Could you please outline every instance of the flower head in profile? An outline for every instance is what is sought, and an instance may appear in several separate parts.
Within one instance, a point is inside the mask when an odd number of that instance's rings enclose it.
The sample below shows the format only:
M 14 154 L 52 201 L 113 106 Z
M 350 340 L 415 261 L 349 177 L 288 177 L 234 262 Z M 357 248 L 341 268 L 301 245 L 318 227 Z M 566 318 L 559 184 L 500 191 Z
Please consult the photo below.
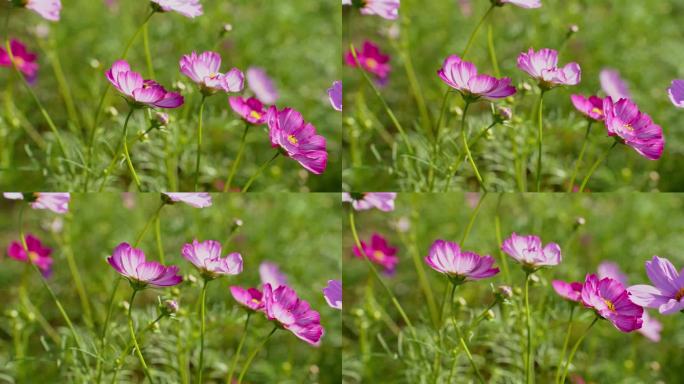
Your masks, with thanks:
M 39 67 L 36 54 L 28 51 L 25 45 L 18 40 L 12 39 L 10 42 L 10 51 L 14 59 L 14 63 L 19 71 L 23 73 L 26 79 L 29 83 L 33 83 L 36 79 Z M 12 62 L 10 56 L 3 45 L 0 49 L 0 67 L 7 67 L 12 68 Z
M 607 130 L 609 136 L 613 136 L 621 142 L 631 147 L 644 157 L 650 160 L 658 160 L 662 155 L 665 143 L 661 127 L 653 122 L 649 115 L 640 111 L 636 104 L 628 99 L 621 99 L 613 104 L 612 97 L 605 97 L 603 108 L 605 119 L 605 123 Z
M 560 296 L 568 300 L 576 302 L 581 302 L 581 293 L 583 286 L 583 284 L 579 282 L 573 282 L 569 283 L 564 281 L 558 280 L 552 280 L 552 286 L 556 293 Z
M 604 120 L 603 109 L 603 99 L 599 97 L 593 95 L 588 98 L 582 95 L 578 94 L 571 95 L 571 100 L 575 108 L 580 112 L 591 119 L 596 121 L 600 121 Z
M 277 288 L 283 285 L 287 285 L 287 278 L 285 274 L 281 272 L 277 264 L 267 261 L 263 261 L 259 266 L 259 273 L 262 284 L 270 284 L 272 288 Z
M 181 202 L 196 208 L 203 208 L 208 207 L 212 205 L 212 198 L 210 194 L 205 192 L 193 193 L 178 193 L 164 192 L 162 194 L 162 198 L 167 204 L 171 204 Z
M 259 99 L 252 97 L 245 99 L 239 96 L 229 97 L 229 104 L 232 110 L 243 119 L 251 124 L 260 125 L 265 123 L 267 119 L 267 111 L 262 103 Z
M 354 245 L 353 252 L 356 257 L 362 258 L 365 256 L 372 262 L 381 266 L 384 268 L 384 273 L 391 276 L 394 272 L 399 260 L 397 256 L 397 248 L 390 246 L 387 240 L 381 234 L 374 233 L 371 237 L 370 242 L 360 241 L 361 245 L 361 249 Z
M 459 92 L 467 100 L 475 101 L 481 97 L 491 99 L 505 98 L 516 93 L 516 88 L 510 85 L 512 79 L 508 78 L 497 79 L 491 76 L 483 74 L 478 74 L 477 69 L 473 63 L 464 61 L 456 55 L 451 55 L 445 59 L 442 68 L 437 72 L 442 81 Z
M 140 74 L 131 70 L 129 63 L 124 60 L 117 60 L 106 73 L 106 77 L 117 90 L 124 95 L 129 104 L 138 108 L 144 107 L 174 108 L 181 106 L 184 102 L 184 98 L 180 94 L 173 92 L 169 92 L 162 86 L 153 80 L 144 80 Z
M 231 286 L 230 289 L 231 294 L 236 301 L 240 304 L 245 307 L 250 311 L 259 311 L 263 310 L 264 306 L 263 299 L 263 293 L 255 288 L 250 288 L 246 289 L 240 286 Z
M 325 329 L 320 325 L 320 314 L 312 309 L 307 301 L 299 298 L 294 290 L 287 286 L 283 286 L 273 289 L 270 284 L 265 284 L 263 294 L 263 299 L 265 312 L 268 319 L 274 321 L 281 327 L 289 331 L 302 340 L 314 346 L 319 346 Z
M 357 193 L 352 193 L 342 192 L 342 202 L 347 202 L 352 204 L 353 209 L 358 211 L 376 208 L 382 211 L 388 212 L 394 210 L 397 193 L 391 192 L 379 192 Z
M 192 243 L 186 243 L 182 248 L 182 256 L 193 264 L 200 272 L 205 279 L 213 279 L 223 275 L 236 275 L 242 272 L 243 268 L 243 262 L 241 254 L 236 252 L 228 254 L 225 258 L 221 257 L 222 246 L 218 241 L 208 240 L 201 242 L 194 239 Z
M 370 41 L 364 41 L 361 50 L 356 50 L 356 55 L 358 60 L 358 64 L 351 50 L 347 51 L 345 58 L 345 62 L 348 66 L 355 67 L 360 65 L 362 69 L 374 75 L 381 81 L 385 81 L 388 77 L 391 71 L 390 60 L 390 56 L 381 52 L 377 45 Z
M 400 0 L 342 0 L 342 5 L 351 5 L 360 9 L 360 13 L 364 15 L 376 15 L 385 19 L 392 20 L 397 20 L 400 6 Z
M 30 234 L 28 234 L 25 239 L 26 243 L 26 251 L 19 241 L 12 242 L 7 249 L 7 255 L 11 258 L 23 262 L 35 264 L 40 270 L 43 275 L 47 277 L 51 274 L 51 267 L 53 263 L 52 255 L 52 249 L 43 245 L 39 239 Z
M 628 288 L 631 300 L 635 303 L 644 307 L 651 308 L 657 308 L 661 314 L 667 315 L 676 313 L 684 310 L 684 270 L 677 271 L 671 262 L 667 259 L 655 256 L 650 260 L 645 262 L 646 272 L 652 284 L 653 285 L 633 285 Z
M 159 287 L 173 286 L 178 284 L 182 281 L 182 277 L 178 275 L 178 266 L 165 266 L 155 261 L 146 261 L 145 255 L 143 251 L 139 249 L 131 247 L 128 243 L 120 243 L 114 250 L 111 256 L 106 261 L 120 274 L 127 278 L 131 284 L 135 289 L 143 289 L 149 285 Z
M 45 19 L 51 21 L 60 21 L 60 14 L 62 6 L 61 4 L 61 0 L 11 0 L 10 2 L 20 7 L 24 7 L 31 10 L 35 12 Z
M 668 89 L 668 94 L 671 101 L 676 107 L 680 108 L 684 108 L 684 80 L 678 79 L 674 79 L 676 80 L 672 80 L 671 85 Z
M 461 251 L 460 247 L 458 243 L 441 240 L 437 240 L 432 244 L 427 257 L 423 260 L 433 269 L 448 276 L 451 281 L 455 284 L 460 284 L 464 282 L 478 280 L 494 276 L 499 272 L 498 268 L 493 267 L 494 259 L 490 256 L 481 256 L 475 253 Z
M 199 16 L 203 14 L 203 9 L 199 0 L 151 0 L 153 9 L 158 12 L 176 12 L 187 17 L 192 18 Z
M 210 95 L 220 91 L 235 93 L 242 91 L 244 84 L 244 75 L 239 69 L 233 68 L 225 74 L 219 72 L 222 60 L 220 54 L 210 51 L 199 54 L 193 52 L 189 55 L 184 55 L 180 61 L 180 69 L 181 73 L 188 77 L 194 82 L 199 85 L 201 90 L 204 95 Z
M 343 295 L 342 286 L 342 280 L 329 280 L 327 286 L 323 290 L 323 294 L 326 301 L 331 308 L 338 309 L 342 310 L 342 299 Z
M 554 243 L 549 243 L 544 247 L 541 240 L 538 236 L 530 235 L 521 236 L 514 233 L 507 239 L 503 241 L 502 250 L 518 262 L 523 265 L 523 268 L 529 271 L 533 271 L 541 267 L 558 265 L 562 261 L 561 250 L 558 244 Z
M 615 100 L 618 100 L 622 98 L 630 99 L 631 97 L 627 84 L 621 78 L 618 71 L 613 69 L 605 68 L 600 71 L 599 78 L 602 90 L 608 96 Z
M 540 8 L 542 5 L 541 0 L 492 0 L 492 3 L 497 6 L 502 6 L 506 4 L 511 4 L 523 8 Z
M 608 277 L 600 279 L 594 274 L 587 275 L 582 289 L 581 296 L 582 303 L 587 307 L 592 309 L 601 317 L 608 320 L 619 330 L 623 332 L 630 332 L 641 328 L 643 323 L 643 308 L 630 300 L 629 293 L 620 282 Z
M 14 192 L 7 192 L 2 194 L 6 199 L 17 200 L 26 200 L 33 209 L 46 209 L 59 214 L 63 214 L 69 211 L 70 193 L 54 192 L 44 192 L 26 193 L 26 194 Z
M 315 174 L 321 174 L 326 170 L 328 155 L 326 149 L 326 141 L 324 137 L 317 134 L 316 129 L 312 124 L 305 121 L 299 112 L 291 108 L 285 108 L 279 111 L 275 106 L 271 106 L 268 111 L 268 118 L 269 134 L 272 147 L 276 148 L 280 148 L 282 153 L 298 162 L 306 169 Z
M 246 72 L 248 87 L 263 104 L 274 104 L 277 100 L 279 96 L 278 92 L 271 78 L 268 76 L 263 68 L 255 67 L 249 67 Z
M 539 82 L 539 86 L 543 89 L 549 89 L 563 85 L 578 85 L 581 79 L 581 70 L 579 64 L 572 62 L 562 67 L 558 67 L 558 53 L 556 50 L 545 48 L 535 52 L 531 47 L 528 52 L 524 52 L 519 55 L 517 59 L 517 66 Z
M 336 81 L 332 83 L 332 87 L 328 89 L 329 100 L 333 108 L 338 111 L 342 111 L 343 104 L 342 81 Z

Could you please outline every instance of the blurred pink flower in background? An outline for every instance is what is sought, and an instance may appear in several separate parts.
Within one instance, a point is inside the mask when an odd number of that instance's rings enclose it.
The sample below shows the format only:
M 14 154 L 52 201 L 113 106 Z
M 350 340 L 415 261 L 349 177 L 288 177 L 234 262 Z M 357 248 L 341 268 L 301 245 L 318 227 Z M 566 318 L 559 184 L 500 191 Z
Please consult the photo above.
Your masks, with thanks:
M 278 92 L 271 78 L 268 76 L 263 68 L 255 67 L 249 67 L 246 72 L 247 83 L 249 88 L 261 102 L 268 105 L 273 104 L 278 100 L 279 96 Z
M 631 98 L 627 85 L 621 78 L 618 71 L 610 68 L 605 68 L 600 71 L 599 78 L 602 90 L 605 94 L 613 99 L 618 100 L 622 98 L 628 99 Z
M 25 239 L 26 243 L 26 251 L 20 241 L 12 242 L 7 249 L 7 255 L 11 258 L 23 262 L 32 263 L 36 265 L 44 276 L 48 277 L 51 273 L 51 267 L 53 263 L 52 255 L 52 249 L 43 245 L 39 239 L 30 234 L 28 234 Z
M 229 97 L 229 105 L 233 111 L 246 121 L 252 124 L 259 125 L 266 123 L 267 119 L 267 111 L 262 103 L 259 99 L 252 97 L 245 99 L 239 96 Z
M 342 81 L 334 81 L 331 88 L 328 89 L 328 94 L 330 102 L 333 108 L 338 111 L 342 111 L 343 107 L 343 100 Z
M 70 193 L 52 192 L 39 192 L 23 194 L 24 193 L 10 192 L 6 192 L 2 194 L 6 199 L 17 200 L 27 200 L 33 209 L 46 209 L 59 214 L 63 214 L 69 211 Z
M 356 50 L 356 54 L 358 61 L 358 66 L 356 60 L 355 60 L 351 50 L 347 51 L 345 55 L 345 61 L 346 65 L 353 67 L 361 66 L 365 71 L 375 75 L 379 80 L 383 81 L 387 79 L 391 71 L 391 67 L 389 63 L 390 59 L 389 55 L 383 53 L 376 44 L 366 39 L 363 44 L 361 50 Z
M 203 14 L 203 9 L 201 4 L 199 0 L 150 0 L 156 5 L 155 10 L 162 12 L 169 12 L 173 11 L 183 15 L 187 17 L 192 18 L 199 16 Z
M 394 203 L 398 193 L 390 192 L 376 192 L 354 193 L 342 192 L 342 202 L 347 202 L 352 204 L 353 209 L 359 211 L 375 208 L 386 212 L 393 211 L 395 206 Z
M 18 40 L 12 39 L 10 42 L 10 47 L 11 53 L 14 59 L 14 63 L 19 71 L 23 73 L 29 83 L 33 83 L 36 79 L 39 67 L 36 54 L 27 50 L 26 46 Z M 6 50 L 4 44 L 0 48 L 0 67 L 5 67 L 12 68 L 12 63 L 10 56 Z
M 381 235 L 375 232 L 371 237 L 370 242 L 360 241 L 363 252 L 355 245 L 353 249 L 353 252 L 356 257 L 363 258 L 364 254 L 370 261 L 383 267 L 386 274 L 391 275 L 393 274 L 399 261 L 397 255 L 397 248 L 390 246 L 387 240 Z

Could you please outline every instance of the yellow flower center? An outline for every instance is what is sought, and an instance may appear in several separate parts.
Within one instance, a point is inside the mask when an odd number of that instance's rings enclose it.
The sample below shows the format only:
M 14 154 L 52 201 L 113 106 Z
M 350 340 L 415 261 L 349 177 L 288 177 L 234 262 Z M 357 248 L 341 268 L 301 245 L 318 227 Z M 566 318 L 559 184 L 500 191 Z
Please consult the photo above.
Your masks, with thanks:
M 255 111 L 251 111 L 249 115 L 251 117 L 257 120 L 261 118 L 262 116 L 259 112 Z
M 259 304 L 260 302 L 261 301 L 254 298 L 253 299 L 252 297 L 251 302 L 255 304 Z
M 298 142 L 297 138 L 293 135 L 288 135 L 287 139 L 291 144 L 296 145 L 298 144 Z
M 39 257 L 39 256 L 36 252 L 30 251 L 28 253 L 28 257 L 31 262 L 32 262 L 36 261 Z
M 24 59 L 20 57 L 14 56 L 14 62 L 17 67 L 20 67 L 24 65 L 25 64 L 25 60 Z
M 611 300 L 603 299 L 606 305 L 611 312 L 615 312 L 616 310 L 614 304 L 610 301 Z
M 630 125 L 632 124 L 625 124 L 624 127 L 627 131 L 632 132 L 634 131 L 634 128 Z
M 375 59 L 371 58 L 367 58 L 365 61 L 366 66 L 371 69 L 373 69 L 377 68 L 378 64 L 378 63 Z
M 381 262 L 385 259 L 385 255 L 382 251 L 378 250 L 375 250 L 373 253 L 373 257 L 377 260 Z
M 212 79 L 214 79 L 218 77 L 218 74 L 216 73 L 210 73 L 209 77 Z
M 684 288 L 682 288 L 676 293 L 675 297 L 678 301 L 682 298 L 684 297 Z
M 602 110 L 596 107 L 592 109 L 592 112 L 599 115 L 603 115 L 603 114 Z

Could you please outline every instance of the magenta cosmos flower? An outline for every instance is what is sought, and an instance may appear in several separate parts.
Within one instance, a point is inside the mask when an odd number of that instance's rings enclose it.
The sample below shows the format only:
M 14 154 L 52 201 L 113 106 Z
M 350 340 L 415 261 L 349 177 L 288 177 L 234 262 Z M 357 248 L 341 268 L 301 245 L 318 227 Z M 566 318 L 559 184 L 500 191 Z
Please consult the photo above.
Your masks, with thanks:
M 540 8 L 542 5 L 541 0 L 492 0 L 493 4 L 498 6 L 502 6 L 506 4 L 510 4 L 515 5 L 522 8 Z
M 264 124 L 267 119 L 267 111 L 262 103 L 259 99 L 252 97 L 247 99 L 238 96 L 234 97 L 229 97 L 229 104 L 231 109 L 246 121 L 252 124 L 259 125 Z
M 47 277 L 51 274 L 51 267 L 53 263 L 53 260 L 51 256 L 52 249 L 43 245 L 39 239 L 30 234 L 25 237 L 28 253 L 28 255 L 21 243 L 17 241 L 11 243 L 7 249 L 7 254 L 9 257 L 19 261 L 35 264 L 41 271 L 43 275 Z
M 605 94 L 613 99 L 617 100 L 623 98 L 630 99 L 631 97 L 629 90 L 625 82 L 621 78 L 618 71 L 616 70 L 605 68 L 600 71 L 599 78 L 601 87 Z
M 327 162 L 326 141 L 324 137 L 317 134 L 316 129 L 312 124 L 305 122 L 301 114 L 297 111 L 291 108 L 286 108 L 279 110 L 274 106 L 270 106 L 268 113 L 268 118 L 269 134 L 272 146 L 275 148 L 280 148 L 282 153 L 298 162 L 306 169 L 315 174 L 321 174 L 326 170 Z
M 154 9 L 159 12 L 176 12 L 190 18 L 194 18 L 203 14 L 202 6 L 198 0 L 151 0 L 153 4 Z
M 461 251 L 459 244 L 452 242 L 441 240 L 437 240 L 432 244 L 427 257 L 423 260 L 433 269 L 448 276 L 451 281 L 455 284 L 460 284 L 464 282 L 478 280 L 494 276 L 499 272 L 499 269 L 493 267 L 494 259 L 490 256 L 481 256 L 475 253 Z
M 376 15 L 389 20 L 394 20 L 398 18 L 398 13 L 400 5 L 400 0 L 342 0 L 342 5 L 352 5 L 357 7 L 360 9 L 360 13 L 366 15 Z
M 531 235 L 519 236 L 515 232 L 507 239 L 503 241 L 502 250 L 507 254 L 513 258 L 527 270 L 534 270 L 544 266 L 556 266 L 562 261 L 561 250 L 558 244 L 554 243 L 549 243 L 544 247 L 541 240 L 538 236 Z
M 238 286 L 231 286 L 230 289 L 231 294 L 236 301 L 251 311 L 259 311 L 264 308 L 263 297 L 262 292 L 255 288 L 250 288 L 246 289 L 242 287 Z
M 603 104 L 604 102 L 602 98 L 593 95 L 587 98 L 582 95 L 578 94 L 571 95 L 571 100 L 575 108 L 580 112 L 591 119 L 596 121 L 600 121 L 604 120 L 603 109 Z
M 181 202 L 196 208 L 203 208 L 208 207 L 212 205 L 212 198 L 210 194 L 205 192 L 197 193 L 175 193 L 165 192 L 162 194 L 164 200 L 168 203 L 172 203 Z
M 356 246 L 353 247 L 353 252 L 356 257 L 363 258 L 365 254 L 370 261 L 383 267 L 385 274 L 392 275 L 394 272 L 399 260 L 397 256 L 397 248 L 390 246 L 387 240 L 380 234 L 375 233 L 371 235 L 370 244 L 360 240 L 362 251 Z
M 445 59 L 442 68 L 437 71 L 438 75 L 446 84 L 455 89 L 467 100 L 472 101 L 479 99 L 481 97 L 492 99 L 504 98 L 516 93 L 516 88 L 510 85 L 512 79 L 508 78 L 497 79 L 491 76 L 477 73 L 477 69 L 473 63 L 464 61 L 456 55 L 451 55 Z
M 650 160 L 656 160 L 660 158 L 663 152 L 665 143 L 661 127 L 654 123 L 649 115 L 640 111 L 635 103 L 627 99 L 621 99 L 614 104 L 611 97 L 605 97 L 603 106 L 605 119 L 605 123 L 609 136 L 613 136 L 621 142 L 633 148 L 640 154 Z
M 274 104 L 279 97 L 278 92 L 271 79 L 266 73 L 264 69 L 257 67 L 249 67 L 246 72 L 248 87 L 263 104 Z
M 277 288 L 283 285 L 287 285 L 287 277 L 280 270 L 277 264 L 267 261 L 263 261 L 259 267 L 259 271 L 260 279 L 263 285 L 270 284 L 272 288 Z
M 13 200 L 27 200 L 33 209 L 47 209 L 56 213 L 61 214 L 68 212 L 70 197 L 70 193 L 48 192 L 39 192 L 23 194 L 24 193 L 8 192 L 2 194 L 5 198 Z
M 581 302 L 581 293 L 583 286 L 583 284 L 579 282 L 573 282 L 569 283 L 564 281 L 558 280 L 552 280 L 552 286 L 556 293 L 562 297 L 568 300 L 576 302 Z
M 539 86 L 543 89 L 550 89 L 557 86 L 564 85 L 578 85 L 581 79 L 581 70 L 579 64 L 572 62 L 561 68 L 558 67 L 558 51 L 546 48 L 540 49 L 537 53 L 531 47 L 528 52 L 524 52 L 519 55 L 517 59 L 517 64 L 518 68 L 528 73 L 530 76 L 539 81 Z
M 672 81 L 670 88 L 668 88 L 668 94 L 671 101 L 676 107 L 680 108 L 684 108 L 684 80 L 676 79 Z
M 195 238 L 192 243 L 186 243 L 182 248 L 182 254 L 184 258 L 192 263 L 200 272 L 205 279 L 213 279 L 223 275 L 236 275 L 242 272 L 243 268 L 243 262 L 241 254 L 235 252 L 228 254 L 225 258 L 221 258 L 222 247 L 218 241 L 210 240 L 198 242 Z
M 329 280 L 327 286 L 323 290 L 323 294 L 326 301 L 331 308 L 338 309 L 342 310 L 342 299 L 343 295 L 342 286 L 342 282 L 339 280 Z
M 36 54 L 27 50 L 25 45 L 13 38 L 10 42 L 10 51 L 14 59 L 17 69 L 23 73 L 29 83 L 33 83 L 36 79 L 39 67 Z M 0 66 L 12 68 L 12 62 L 9 55 L 4 46 L 0 47 Z
M 60 21 L 60 14 L 62 6 L 60 0 L 12 0 L 13 3 L 21 7 L 24 7 L 33 11 L 37 13 L 42 17 L 47 20 L 52 21 Z
M 338 111 L 342 111 L 343 104 L 342 81 L 334 81 L 332 87 L 328 89 L 329 100 L 333 108 Z
M 222 60 L 219 54 L 211 51 L 207 51 L 197 55 L 195 51 L 188 55 L 184 55 L 180 61 L 180 69 L 181 73 L 188 77 L 193 81 L 200 86 L 201 90 L 204 95 L 210 95 L 218 91 L 233 92 L 241 92 L 244 86 L 244 75 L 238 68 L 232 68 L 228 73 L 224 74 L 219 72 Z
M 184 103 L 184 98 L 180 94 L 173 92 L 169 92 L 162 86 L 153 80 L 144 80 L 140 74 L 131 70 L 129 63 L 124 60 L 117 60 L 106 73 L 106 77 L 115 88 L 121 93 L 126 96 L 126 100 L 134 107 L 143 107 L 176 108 L 180 106 Z
M 273 289 L 269 284 L 265 284 L 263 293 L 264 309 L 269 320 L 276 321 L 280 327 L 288 330 L 294 334 L 299 338 L 312 345 L 319 346 L 324 330 L 320 323 L 320 317 L 319 313 L 311 309 L 309 303 L 304 300 L 299 298 L 294 290 L 287 286 L 283 286 Z
M 630 332 L 641 328 L 643 323 L 643 308 L 630 300 L 629 294 L 622 284 L 618 281 L 611 278 L 604 278 L 599 280 L 597 276 L 593 274 L 588 274 L 586 278 L 581 294 L 582 303 L 587 307 L 594 309 L 599 316 L 610 321 L 616 328 L 623 332 Z
M 122 243 L 114 249 L 113 253 L 107 260 L 110 265 L 119 273 L 128 279 L 134 289 L 141 289 L 149 285 L 159 287 L 163 287 L 177 285 L 182 281 L 182 277 L 177 275 L 178 271 L 178 266 L 165 266 L 155 261 L 146 261 L 145 255 L 142 250 L 131 247 L 128 243 Z
M 361 51 L 356 50 L 358 61 L 362 69 L 377 76 L 382 81 L 386 80 L 390 73 L 391 67 L 389 63 L 390 59 L 390 56 L 382 53 L 377 45 L 370 41 L 364 41 Z M 350 49 L 345 56 L 345 62 L 348 66 L 357 67 L 357 63 Z
M 657 308 L 661 314 L 669 315 L 684 310 L 684 273 L 684 269 L 678 272 L 669 260 L 654 255 L 653 258 L 645 263 L 646 272 L 650 280 L 653 285 L 633 285 L 628 288 L 632 302 L 648 308 Z
M 353 193 L 342 192 L 342 202 L 347 202 L 352 204 L 353 209 L 358 211 L 376 208 L 382 211 L 388 212 L 394 210 L 397 193 L 391 192 L 383 192 Z

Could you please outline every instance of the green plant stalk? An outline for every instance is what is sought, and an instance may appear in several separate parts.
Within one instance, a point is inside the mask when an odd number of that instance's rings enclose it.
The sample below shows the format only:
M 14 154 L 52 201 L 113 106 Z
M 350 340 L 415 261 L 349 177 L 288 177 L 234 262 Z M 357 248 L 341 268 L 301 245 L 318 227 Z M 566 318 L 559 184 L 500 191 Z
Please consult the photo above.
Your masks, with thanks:
M 479 21 L 475 28 L 470 35 L 465 48 L 460 58 L 464 60 L 471 47 L 478 32 L 481 28 L 485 21 L 495 8 L 493 3 Z
M 137 289 L 133 289 L 133 292 L 129 303 L 128 314 L 128 324 L 131 336 L 136 353 L 143 368 L 144 372 L 150 383 L 154 382 L 149 368 L 146 363 L 139 345 L 137 340 L 132 317 L 132 310 L 135 297 L 138 291 Z
M 201 156 L 202 137 L 203 131 L 202 133 L 203 127 L 203 115 L 205 104 L 206 99 L 206 95 L 203 95 L 202 99 L 200 103 L 199 116 L 198 132 L 197 141 L 197 147 L 196 162 L 194 184 L 194 191 L 196 192 L 198 190 Z
M 202 384 L 202 380 L 204 361 L 204 344 L 205 328 L 206 306 L 206 293 L 209 280 L 205 278 L 201 294 L 200 311 L 200 319 L 201 323 L 200 334 L 200 348 L 199 363 L 198 372 L 197 379 L 198 377 L 197 383 Z
M 525 366 L 525 383 L 530 384 L 533 382 L 534 372 L 534 368 L 532 352 L 531 323 L 531 318 L 529 302 L 529 287 L 530 277 L 532 273 L 527 273 L 525 280 L 524 296 L 525 304 L 526 323 L 527 337 L 527 346 Z
M 537 106 L 538 134 L 538 155 L 537 159 L 536 180 L 536 191 L 539 192 L 541 191 L 541 180 L 542 158 L 543 134 L 543 97 L 545 92 L 543 89 L 540 94 Z
M 77 293 L 79 297 L 86 324 L 89 328 L 92 328 L 94 324 L 90 302 L 87 294 L 86 289 L 79 271 L 79 269 L 74 258 L 73 250 L 71 246 L 71 240 L 69 236 L 65 235 L 63 241 L 58 241 L 61 243 L 74 283 Z M 58 240 L 56 235 L 53 234 L 55 239 Z
M 118 375 L 120 370 L 124 363 L 125 357 L 130 353 L 134 346 L 132 341 L 133 340 L 129 341 L 116 360 L 117 364 L 115 368 L 113 378 L 112 376 L 111 384 L 116 384 Z M 138 336 L 140 337 L 148 331 L 160 320 L 165 316 L 163 314 L 158 316 L 155 320 L 149 323 L 146 327 L 141 330 L 143 331 L 138 332 Z
M 580 193 L 583 192 L 589 180 L 595 171 L 602 162 L 606 159 L 610 152 L 618 143 L 618 141 L 615 141 L 596 161 L 592 166 L 585 178 L 584 178 L 580 187 L 579 190 Z
M 486 187 L 483 179 L 479 172 L 477 167 L 475 163 L 469 148 L 467 137 L 467 133 L 466 118 L 467 112 L 470 104 L 467 100 L 463 112 L 461 123 L 461 134 L 464 147 L 467 157 L 472 167 L 477 179 L 480 186 L 485 193 L 488 191 Z
M 248 359 L 245 364 L 240 373 L 238 380 L 238 384 L 241 384 L 243 379 L 256 355 L 257 355 L 275 332 L 279 329 L 276 325 L 269 334 L 263 340 L 255 350 L 249 355 Z
M 116 281 L 113 287 L 109 298 L 106 316 L 104 321 L 100 338 L 100 354 L 104 354 L 104 348 L 106 343 L 108 327 L 110 322 L 113 309 L 114 305 L 113 305 L 115 296 L 122 278 L 117 277 Z M 97 365 L 96 369 L 97 373 L 97 384 L 101 383 L 102 371 L 103 370 L 102 359 L 98 357 L 97 361 Z
M 459 245 L 462 248 L 471 231 L 475 221 L 481 209 L 483 203 L 487 195 L 485 191 L 480 197 L 477 204 L 470 217 L 467 225 L 462 235 Z
M 496 238 L 498 246 L 497 247 L 501 261 L 503 272 L 503 277 L 507 284 L 511 284 L 510 274 L 507 257 L 503 253 L 501 246 L 503 242 L 502 239 L 501 223 L 500 212 L 500 208 L 501 200 L 504 194 L 499 194 L 499 199 L 495 216 L 495 226 Z
M 487 37 L 489 54 L 494 73 L 497 78 L 501 78 L 501 75 L 495 50 L 493 36 L 493 22 L 488 23 Z
M 247 312 L 247 316 L 245 322 L 242 335 L 236 351 L 234 355 L 233 360 L 231 364 L 226 383 L 231 384 L 233 381 L 233 376 L 245 341 L 252 312 Z
M 161 219 L 160 221 L 159 213 L 157 213 L 155 221 L 155 236 L 158 254 L 159 254 L 159 259 L 160 263 L 165 264 L 165 257 L 163 245 L 161 238 L 161 230 L 160 225 Z
M 133 247 L 137 247 L 140 242 L 148 230 L 152 223 L 156 221 L 159 217 L 161 211 L 166 204 L 163 201 L 159 206 L 155 212 L 145 224 L 143 228 L 136 238 Z
M 131 107 L 124 124 L 122 141 L 123 145 L 124 153 L 129 170 L 130 171 L 138 190 L 138 191 L 142 192 L 141 184 L 137 174 L 135 170 L 129 153 L 127 140 L 128 132 L 128 125 L 130 118 L 133 113 L 135 109 Z
M 561 376 L 562 369 L 568 345 L 572 330 L 573 319 L 574 311 L 577 303 L 570 303 L 571 306 L 566 334 L 561 352 L 556 374 L 555 378 L 555 382 L 558 383 Z
M 224 186 L 223 192 L 229 192 L 235 174 L 237 170 L 245 149 L 247 133 L 248 133 L 249 123 L 245 121 L 245 126 L 237 156 L 236 157 L 231 168 L 228 178 Z
M 100 185 L 98 192 L 102 192 L 109 176 L 113 170 L 116 162 L 122 154 L 123 150 L 123 142 L 120 142 L 110 162 L 107 167 L 104 171 L 104 176 Z M 156 128 L 151 127 L 146 130 L 135 137 L 128 145 L 132 145 L 139 141 L 148 134 L 152 130 Z M 172 188 L 169 190 L 177 190 Z
M 601 317 L 597 316 L 587 328 L 585 331 L 577 341 L 573 347 L 570 354 L 565 366 L 564 372 L 559 383 L 561 384 L 565 382 L 566 377 L 568 373 L 569 367 L 579 346 L 587 335 L 591 329 L 599 319 Z
M 456 316 L 454 309 L 454 293 L 456 289 L 456 285 L 452 283 L 451 295 L 450 299 L 451 313 L 451 317 L 452 323 L 457 333 L 461 347 L 462 347 L 480 383 L 484 384 L 485 382 L 477 366 L 467 345 L 464 338 L 459 326 L 456 321 Z M 454 359 L 454 364 L 456 364 L 456 359 Z
M 146 22 L 143 26 L 143 41 L 145 53 L 145 57 L 147 66 L 148 74 L 152 79 L 156 78 L 154 70 L 150 51 L 149 36 L 149 30 L 148 25 Z
M 419 113 L 421 117 L 422 124 L 425 130 L 427 138 L 434 142 L 435 136 L 432 127 L 428 110 L 425 102 L 420 84 L 417 78 L 410 54 L 408 43 L 408 39 L 404 33 L 400 36 L 402 40 L 400 46 L 393 43 L 402 60 L 411 91 L 418 107 Z M 406 15 L 405 9 L 403 10 L 402 15 Z
M 41 39 L 37 39 L 38 43 L 49 58 L 58 86 L 59 91 L 64 101 L 68 116 L 71 121 L 73 121 L 79 131 L 81 130 L 80 120 L 77 112 L 75 106 L 69 84 L 63 71 L 58 53 L 55 47 L 53 38 L 51 34 L 48 47 L 47 48 Z
M 273 157 L 272 157 L 266 162 L 252 175 L 243 188 L 241 192 L 244 193 L 248 191 L 252 184 L 259 175 L 267 168 L 269 164 L 275 160 L 280 154 L 280 151 L 277 151 Z
M 581 149 L 580 153 L 575 163 L 575 164 L 570 181 L 567 191 L 568 194 L 572 192 L 577 173 L 581 163 L 582 163 L 583 158 L 586 148 L 592 125 L 594 120 L 593 119 L 589 119 L 583 143 Z
M 477 327 L 479 324 L 484 318 L 489 310 L 490 310 L 499 303 L 499 300 L 494 300 L 491 304 L 480 313 L 471 323 L 467 330 L 469 331 Z

